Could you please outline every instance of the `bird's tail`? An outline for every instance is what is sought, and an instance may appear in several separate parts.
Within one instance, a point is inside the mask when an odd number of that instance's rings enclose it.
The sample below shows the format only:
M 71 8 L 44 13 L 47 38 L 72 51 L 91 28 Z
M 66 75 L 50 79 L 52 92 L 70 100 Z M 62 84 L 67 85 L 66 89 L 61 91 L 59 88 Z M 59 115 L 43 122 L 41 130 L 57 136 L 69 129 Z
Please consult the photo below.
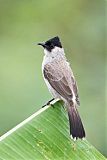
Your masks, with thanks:
M 81 139 L 85 137 L 85 131 L 80 117 L 78 111 L 76 107 L 72 105 L 72 107 L 71 105 L 68 109 L 68 114 L 70 126 L 70 132 L 71 138 L 76 139 L 81 138 Z

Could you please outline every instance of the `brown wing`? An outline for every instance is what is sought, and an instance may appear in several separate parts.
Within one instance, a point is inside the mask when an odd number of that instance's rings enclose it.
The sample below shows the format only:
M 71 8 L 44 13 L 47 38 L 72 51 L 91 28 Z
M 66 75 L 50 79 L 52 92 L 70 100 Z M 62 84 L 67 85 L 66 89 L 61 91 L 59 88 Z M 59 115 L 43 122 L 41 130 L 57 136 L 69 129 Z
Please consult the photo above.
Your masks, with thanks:
M 72 90 L 75 93 L 77 104 L 79 104 L 79 101 L 78 92 L 75 80 L 73 76 L 73 74 L 68 64 L 63 61 L 60 60 L 60 61 L 49 63 L 46 66 L 45 64 L 44 71 L 44 76 L 48 81 L 53 88 L 65 99 L 70 102 L 72 99 L 72 95 L 73 97 Z M 57 65 L 57 69 L 56 67 Z

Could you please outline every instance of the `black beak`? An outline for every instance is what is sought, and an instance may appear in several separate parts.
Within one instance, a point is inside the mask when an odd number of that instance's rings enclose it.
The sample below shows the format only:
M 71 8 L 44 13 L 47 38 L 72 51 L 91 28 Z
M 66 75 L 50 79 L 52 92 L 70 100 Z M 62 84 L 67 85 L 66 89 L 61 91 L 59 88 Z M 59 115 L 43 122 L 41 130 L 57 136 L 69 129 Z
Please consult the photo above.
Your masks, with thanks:
M 39 43 L 36 45 L 40 45 L 45 48 L 46 47 L 45 43 Z

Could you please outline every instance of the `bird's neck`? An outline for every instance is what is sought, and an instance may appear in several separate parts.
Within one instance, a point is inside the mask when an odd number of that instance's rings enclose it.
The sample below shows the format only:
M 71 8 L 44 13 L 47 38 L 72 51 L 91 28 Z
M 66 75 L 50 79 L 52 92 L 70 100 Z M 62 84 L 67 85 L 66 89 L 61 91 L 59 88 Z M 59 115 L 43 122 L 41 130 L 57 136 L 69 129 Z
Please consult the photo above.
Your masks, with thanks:
M 46 49 L 44 49 L 45 57 L 46 57 L 49 58 L 47 57 L 52 58 L 56 58 L 65 56 L 64 49 L 59 47 L 54 47 L 51 51 L 51 52 Z
M 54 52 L 49 53 L 45 53 L 43 61 L 43 65 L 45 65 L 52 62 L 53 61 L 60 61 L 58 60 L 62 59 L 66 60 L 65 54 L 63 49 L 61 48 L 63 50 L 57 50 L 57 51 L 56 53 L 54 49 Z
M 49 51 L 46 49 L 44 49 L 44 52 L 47 57 L 55 57 L 61 55 L 65 55 L 64 50 L 63 48 L 57 47 L 56 46 L 50 51 Z

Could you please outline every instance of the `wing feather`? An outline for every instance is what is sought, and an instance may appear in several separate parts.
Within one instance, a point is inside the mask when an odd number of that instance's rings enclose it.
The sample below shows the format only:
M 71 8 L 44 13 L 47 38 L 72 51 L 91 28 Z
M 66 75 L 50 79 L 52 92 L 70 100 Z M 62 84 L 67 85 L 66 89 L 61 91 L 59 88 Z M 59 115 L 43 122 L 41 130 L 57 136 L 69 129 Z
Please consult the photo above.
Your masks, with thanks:
M 76 99 L 78 105 L 79 103 L 78 91 L 77 87 L 73 74 L 68 64 L 63 62 L 64 61 L 59 61 L 59 63 L 58 61 L 56 65 L 56 62 L 46 64 L 44 67 L 43 74 L 44 72 L 44 76 L 48 81 L 53 88 L 65 99 L 70 102 L 71 100 L 72 102 L 72 98 L 73 94 L 72 92 L 74 92 Z M 57 70 L 56 68 L 57 65 Z

